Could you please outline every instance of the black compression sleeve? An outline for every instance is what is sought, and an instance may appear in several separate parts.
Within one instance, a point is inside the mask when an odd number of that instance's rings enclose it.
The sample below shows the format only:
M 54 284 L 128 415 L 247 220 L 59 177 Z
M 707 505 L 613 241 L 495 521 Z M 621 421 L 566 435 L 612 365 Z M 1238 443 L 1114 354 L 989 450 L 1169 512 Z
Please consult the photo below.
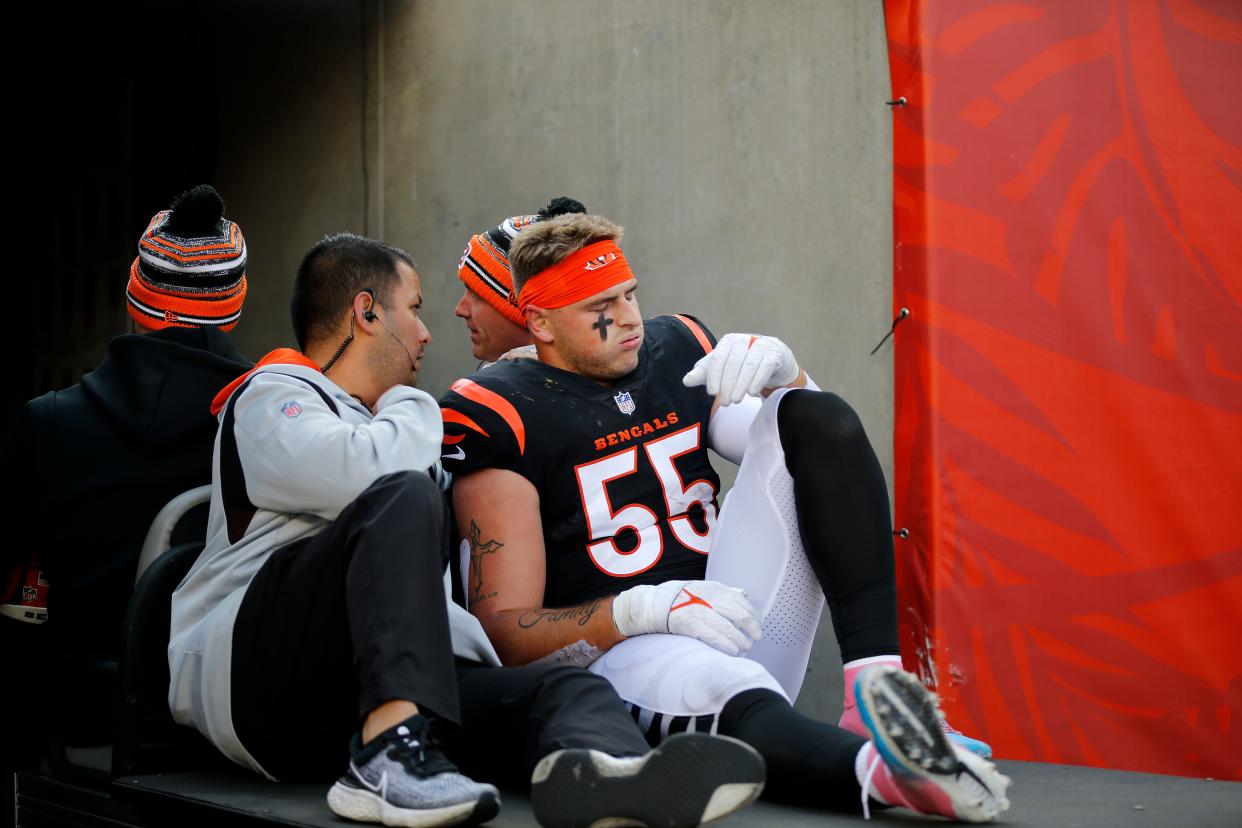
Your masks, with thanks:
M 890 511 L 885 476 L 858 416 L 847 402 L 833 393 L 802 390 L 786 394 L 779 403 L 778 429 L 788 469 L 793 479 L 800 531 L 806 554 L 827 598 L 843 661 L 898 653 L 895 571 Z
M 768 766 L 764 797 L 773 801 L 803 806 L 856 812 L 860 810 L 860 788 L 854 769 L 855 758 L 866 740 L 843 729 L 801 715 L 779 694 L 767 688 L 744 691 L 727 702 L 720 716 L 717 733 L 742 740 L 758 750 Z

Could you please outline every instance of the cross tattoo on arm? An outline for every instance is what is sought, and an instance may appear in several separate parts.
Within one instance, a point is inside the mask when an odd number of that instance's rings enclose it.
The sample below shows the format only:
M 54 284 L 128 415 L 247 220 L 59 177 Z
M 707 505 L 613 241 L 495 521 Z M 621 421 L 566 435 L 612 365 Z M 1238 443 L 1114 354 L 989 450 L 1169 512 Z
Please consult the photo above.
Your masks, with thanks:
M 484 542 L 481 538 L 481 530 L 472 518 L 469 534 L 470 553 L 471 557 L 470 600 L 472 604 L 491 597 L 496 594 L 482 595 L 483 579 L 483 556 L 497 551 L 505 545 L 497 540 L 491 540 Z

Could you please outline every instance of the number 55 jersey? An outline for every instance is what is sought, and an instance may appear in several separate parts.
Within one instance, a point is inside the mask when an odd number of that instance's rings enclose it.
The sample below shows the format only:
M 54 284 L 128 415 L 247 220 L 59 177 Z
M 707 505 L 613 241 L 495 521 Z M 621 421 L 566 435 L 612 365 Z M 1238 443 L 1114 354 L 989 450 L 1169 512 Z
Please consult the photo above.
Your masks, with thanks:
M 707 454 L 708 421 L 713 400 L 702 388 L 683 387 L 681 378 L 716 342 L 694 317 L 679 315 L 647 319 L 637 368 L 610 387 L 530 358 L 502 361 L 453 384 L 440 402 L 445 425 L 442 465 L 458 477 L 485 468 L 507 469 L 531 481 L 538 493 L 547 561 L 545 607 L 567 606 L 614 593 L 638 584 L 703 578 L 720 485 Z

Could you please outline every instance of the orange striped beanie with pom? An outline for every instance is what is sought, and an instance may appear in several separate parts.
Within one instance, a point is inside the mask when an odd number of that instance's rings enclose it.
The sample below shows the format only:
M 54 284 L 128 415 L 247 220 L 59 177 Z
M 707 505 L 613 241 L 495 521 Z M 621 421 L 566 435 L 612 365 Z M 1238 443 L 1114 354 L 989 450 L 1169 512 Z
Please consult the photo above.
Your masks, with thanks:
M 247 287 L 245 269 L 247 258 L 246 243 L 238 225 L 223 216 L 224 204 L 216 190 L 208 185 L 200 185 L 178 196 L 169 209 L 157 213 L 150 221 L 138 244 L 138 255 L 131 266 L 126 293 L 129 313 L 137 323 L 146 328 L 215 326 L 229 332 L 240 318 Z
M 586 209 L 581 203 L 571 198 L 561 196 L 554 199 L 537 214 L 510 217 L 496 227 L 471 237 L 459 263 L 458 275 L 467 288 L 494 308 L 503 316 L 520 327 L 525 327 L 525 316 L 519 309 L 513 290 L 513 282 L 508 256 L 511 243 L 520 231 L 536 222 L 567 213 L 585 213 Z

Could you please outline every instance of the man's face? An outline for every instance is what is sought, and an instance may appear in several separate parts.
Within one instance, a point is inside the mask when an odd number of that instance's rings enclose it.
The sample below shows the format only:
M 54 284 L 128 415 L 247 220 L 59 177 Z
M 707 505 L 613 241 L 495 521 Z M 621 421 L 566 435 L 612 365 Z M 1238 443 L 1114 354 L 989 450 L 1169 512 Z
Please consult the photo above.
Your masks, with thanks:
M 422 301 L 420 281 L 416 272 L 406 262 L 398 261 L 397 268 L 399 279 L 384 302 L 376 302 L 374 309 L 384 328 L 376 337 L 371 356 L 371 369 L 385 388 L 400 384 L 414 386 L 425 349 L 432 337 L 418 314 Z
M 529 344 L 531 340 L 530 335 L 526 328 L 516 325 L 467 287 L 463 296 L 454 309 L 455 315 L 464 320 L 469 331 L 473 355 L 476 359 L 494 361 L 511 349 Z
M 567 307 L 545 311 L 548 316 L 555 364 L 601 382 L 613 382 L 636 369 L 639 361 L 639 349 L 643 340 L 643 324 L 636 297 L 636 279 L 624 282 Z

